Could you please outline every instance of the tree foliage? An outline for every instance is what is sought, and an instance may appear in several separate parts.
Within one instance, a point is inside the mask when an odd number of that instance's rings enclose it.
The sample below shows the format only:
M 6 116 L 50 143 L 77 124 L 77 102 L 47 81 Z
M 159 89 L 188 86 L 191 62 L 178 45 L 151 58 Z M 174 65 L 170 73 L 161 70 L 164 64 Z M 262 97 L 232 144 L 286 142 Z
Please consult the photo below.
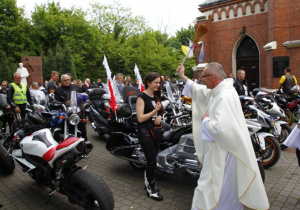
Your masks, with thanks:
M 16 0 L 1 0 L 0 5 L 0 48 L 1 52 L 0 67 L 0 74 L 1 78 L 11 78 L 22 56 L 42 56 L 43 64 L 43 75 L 44 79 L 50 79 L 51 71 L 56 70 L 61 74 L 66 73 L 71 73 L 74 80 L 77 78 L 84 79 L 88 76 L 93 81 L 99 78 L 106 78 L 105 70 L 102 64 L 103 58 L 105 54 L 113 74 L 121 73 L 135 77 L 133 70 L 136 63 L 139 68 L 142 76 L 145 76 L 148 72 L 155 71 L 163 75 L 167 75 L 174 76 L 178 65 L 182 60 L 184 55 L 181 49 L 181 44 L 188 45 L 188 39 L 192 39 L 194 34 L 194 29 L 190 25 L 187 30 L 183 28 L 177 32 L 175 37 L 170 37 L 165 33 L 158 31 L 154 31 L 147 26 L 146 20 L 142 17 L 133 15 L 130 9 L 122 7 L 118 1 L 108 5 L 103 5 L 99 3 L 92 4 L 92 13 L 88 15 L 80 9 L 71 8 L 67 9 L 61 8 L 59 3 L 51 2 L 44 4 L 37 5 L 31 15 L 31 19 L 25 19 L 23 9 L 17 8 L 16 4 Z M 185 64 L 188 74 L 192 75 L 192 71 L 189 71 L 194 64 L 194 58 L 189 58 Z

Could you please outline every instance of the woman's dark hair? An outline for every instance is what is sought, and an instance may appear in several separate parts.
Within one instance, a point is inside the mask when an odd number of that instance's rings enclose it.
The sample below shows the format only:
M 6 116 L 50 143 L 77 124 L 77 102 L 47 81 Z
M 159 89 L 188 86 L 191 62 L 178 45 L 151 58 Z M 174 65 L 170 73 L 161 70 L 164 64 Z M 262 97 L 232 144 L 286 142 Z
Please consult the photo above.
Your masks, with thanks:
M 148 86 L 147 82 L 151 82 L 158 78 L 160 78 L 160 82 L 161 82 L 161 78 L 159 74 L 155 72 L 151 72 L 147 74 L 144 79 L 143 82 L 145 85 L 145 89 L 149 88 L 148 87 Z M 161 87 L 160 85 L 157 91 L 154 91 L 154 96 L 155 100 L 161 102 Z M 162 108 L 158 111 L 160 112 L 158 114 L 162 115 L 164 111 L 162 106 Z

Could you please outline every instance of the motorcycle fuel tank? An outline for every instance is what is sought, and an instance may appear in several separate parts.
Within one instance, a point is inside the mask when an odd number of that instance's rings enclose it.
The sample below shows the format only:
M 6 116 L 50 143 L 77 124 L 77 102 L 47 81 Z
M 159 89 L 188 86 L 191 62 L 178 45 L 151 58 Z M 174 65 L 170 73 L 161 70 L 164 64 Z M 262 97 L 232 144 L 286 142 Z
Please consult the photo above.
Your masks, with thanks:
M 27 136 L 22 139 L 21 143 L 20 143 L 24 153 L 27 154 L 42 157 L 46 152 L 54 147 L 55 147 L 59 144 L 53 138 L 49 129 L 42 129 L 33 133 L 31 136 Z

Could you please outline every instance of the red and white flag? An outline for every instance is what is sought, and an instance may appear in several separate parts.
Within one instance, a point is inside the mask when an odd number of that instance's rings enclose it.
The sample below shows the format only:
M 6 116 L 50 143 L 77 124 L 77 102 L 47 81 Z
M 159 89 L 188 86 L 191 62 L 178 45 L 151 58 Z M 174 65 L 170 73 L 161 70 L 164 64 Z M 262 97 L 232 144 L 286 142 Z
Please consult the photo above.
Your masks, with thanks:
M 111 108 L 114 113 L 115 113 L 118 107 L 116 103 L 116 102 L 112 86 L 111 75 L 111 71 L 108 65 L 107 60 L 104 54 L 104 58 L 103 63 L 104 67 L 106 70 L 107 77 L 107 81 L 111 97 L 109 103 Z
M 142 93 L 144 90 L 144 86 L 142 82 L 142 79 L 140 75 L 139 70 L 136 64 L 135 65 L 134 71 L 137 78 L 139 82 L 139 89 Z

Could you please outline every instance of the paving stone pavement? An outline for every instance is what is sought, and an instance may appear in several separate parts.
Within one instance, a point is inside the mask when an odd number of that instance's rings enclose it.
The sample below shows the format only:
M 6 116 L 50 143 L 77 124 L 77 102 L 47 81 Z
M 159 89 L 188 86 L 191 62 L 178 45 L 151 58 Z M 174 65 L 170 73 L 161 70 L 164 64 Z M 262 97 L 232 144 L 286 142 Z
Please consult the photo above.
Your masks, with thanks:
M 157 187 L 159 187 L 164 198 L 162 202 L 157 202 L 147 197 L 143 185 L 143 173 L 135 170 L 131 167 L 127 161 L 118 159 L 114 157 L 106 151 L 105 146 L 106 143 L 104 138 L 100 138 L 99 135 L 88 127 L 88 138 L 95 145 L 89 159 L 80 161 L 81 166 L 87 165 L 89 170 L 94 172 L 100 176 L 108 185 L 113 193 L 115 201 L 115 210 L 122 210 L 186 210 L 190 209 L 193 193 L 196 186 L 196 180 L 189 179 L 184 177 L 177 177 L 163 173 L 158 173 L 157 178 Z M 69 203 L 66 197 L 58 193 L 54 194 L 48 204 L 44 205 L 48 197 L 49 189 L 39 185 L 28 177 L 16 165 L 16 169 L 12 175 L 6 176 L 0 173 L 0 201 L 3 205 L 3 210 L 13 210 L 18 209 L 26 210 L 53 209 L 57 210 L 64 209 L 82 209 Z M 268 196 L 271 210 L 284 209 L 300 209 L 300 169 L 297 164 L 297 160 L 292 148 L 285 152 L 283 152 L 279 162 L 274 166 L 266 170 L 266 177 L 265 186 Z

